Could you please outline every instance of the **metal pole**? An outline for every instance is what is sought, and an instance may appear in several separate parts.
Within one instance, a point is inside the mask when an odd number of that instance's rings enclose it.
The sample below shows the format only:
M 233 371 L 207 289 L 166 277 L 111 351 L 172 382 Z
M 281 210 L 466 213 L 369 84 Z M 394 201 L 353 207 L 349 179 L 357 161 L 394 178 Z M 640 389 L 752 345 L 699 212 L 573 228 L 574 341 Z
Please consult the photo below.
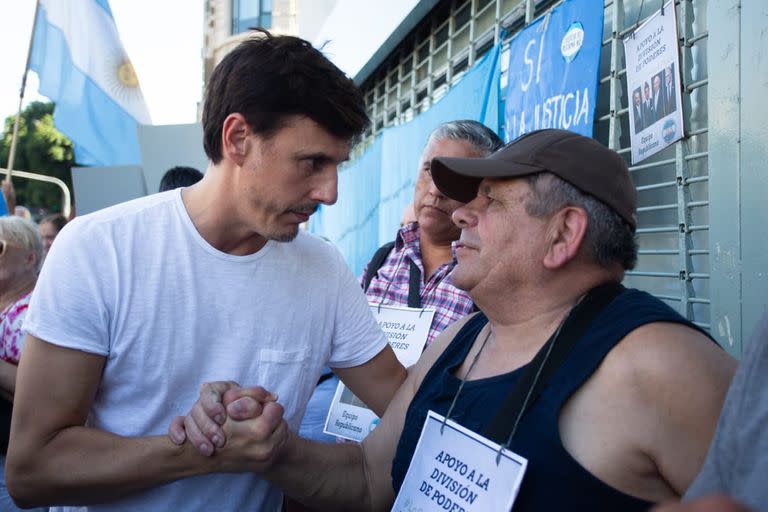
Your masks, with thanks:
M 39 0 L 35 4 L 35 12 L 33 20 L 33 25 L 30 37 L 26 62 L 20 89 L 18 110 L 15 118 L 7 166 L 7 179 L 10 183 L 12 177 L 18 134 L 23 99 L 24 97 L 33 41 L 37 16 L 39 9 Z
M 45 182 L 54 184 L 60 188 L 62 193 L 62 213 L 68 220 L 72 211 L 72 205 L 71 192 L 65 183 L 60 179 L 55 177 L 42 174 L 22 171 L 16 171 L 16 176 L 20 178 L 24 178 L 42 182 Z M 0 168 L 0 174 L 10 175 L 10 171 L 7 169 Z
M 535 8 L 534 0 L 526 0 L 525 9 L 525 22 L 526 26 L 533 21 Z

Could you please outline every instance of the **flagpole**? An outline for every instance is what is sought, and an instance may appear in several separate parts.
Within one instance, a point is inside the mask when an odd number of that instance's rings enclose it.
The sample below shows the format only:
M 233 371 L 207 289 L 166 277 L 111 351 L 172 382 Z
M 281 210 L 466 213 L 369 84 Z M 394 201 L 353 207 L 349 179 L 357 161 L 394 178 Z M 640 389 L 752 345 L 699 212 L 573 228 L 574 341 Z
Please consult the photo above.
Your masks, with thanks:
M 14 122 L 12 137 L 7 166 L 7 180 L 11 183 L 17 142 L 19 125 L 22 108 L 22 104 L 24 97 L 33 41 L 35 32 L 36 21 L 39 8 L 39 0 L 35 1 L 35 13 L 33 19 L 33 25 L 30 37 L 26 62 L 20 89 L 18 110 Z

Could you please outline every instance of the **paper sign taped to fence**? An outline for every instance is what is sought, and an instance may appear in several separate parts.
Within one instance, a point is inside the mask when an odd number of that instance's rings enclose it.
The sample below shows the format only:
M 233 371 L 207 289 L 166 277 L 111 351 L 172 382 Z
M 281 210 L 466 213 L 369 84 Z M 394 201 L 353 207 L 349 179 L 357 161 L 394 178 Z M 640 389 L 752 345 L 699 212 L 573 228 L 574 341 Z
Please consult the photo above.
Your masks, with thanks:
M 664 7 L 664 14 L 657 12 L 635 31 L 624 38 L 627 78 L 627 89 L 629 96 L 629 108 L 631 151 L 632 163 L 636 163 L 662 150 L 681 138 L 683 134 L 683 123 L 680 80 L 676 14 L 674 4 L 671 0 Z
M 499 445 L 451 420 L 446 421 L 443 429 L 444 417 L 433 411 L 429 411 L 409 467 L 392 509 L 398 512 L 423 511 L 510 511 L 517 496 L 527 467 L 527 460 L 508 450 L 501 450 Z
M 421 309 L 371 304 L 371 309 L 378 324 L 384 332 L 399 361 L 406 367 L 413 365 L 419 358 L 424 348 L 435 311 L 431 309 Z M 372 411 L 342 383 L 339 383 L 330 406 L 324 429 L 325 433 L 357 441 L 361 441 L 377 426 L 380 418 Z

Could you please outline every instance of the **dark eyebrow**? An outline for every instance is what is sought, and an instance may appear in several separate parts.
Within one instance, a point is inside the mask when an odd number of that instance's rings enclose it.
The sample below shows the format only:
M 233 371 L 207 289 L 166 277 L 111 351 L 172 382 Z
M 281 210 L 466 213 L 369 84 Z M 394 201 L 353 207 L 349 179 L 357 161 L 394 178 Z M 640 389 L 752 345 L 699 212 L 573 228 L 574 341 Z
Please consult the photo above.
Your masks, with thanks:
M 349 160 L 349 156 L 341 160 L 337 160 L 334 156 L 322 152 L 318 152 L 302 153 L 300 152 L 296 154 L 297 159 L 301 160 L 310 159 L 317 160 L 323 163 L 328 163 L 333 162 L 338 164 Z

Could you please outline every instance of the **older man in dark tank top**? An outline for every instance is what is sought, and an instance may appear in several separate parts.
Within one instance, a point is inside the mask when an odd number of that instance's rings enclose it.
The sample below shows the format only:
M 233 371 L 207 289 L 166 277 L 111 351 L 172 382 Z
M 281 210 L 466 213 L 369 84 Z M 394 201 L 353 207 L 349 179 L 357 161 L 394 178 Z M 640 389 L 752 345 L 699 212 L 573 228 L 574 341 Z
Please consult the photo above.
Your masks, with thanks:
M 625 271 L 635 266 L 636 193 L 623 158 L 591 139 L 561 130 L 542 130 L 525 135 L 485 159 L 436 158 L 431 165 L 434 182 L 446 196 L 467 203 L 452 215 L 461 231 L 453 282 L 468 292 L 482 311 L 454 323 L 429 347 L 392 400 L 377 429 L 360 445 L 322 446 L 282 432 L 280 417 L 259 414 L 258 393 L 249 388 L 229 391 L 221 398 L 207 385 L 185 423 L 190 440 L 196 444 L 202 432 L 215 432 L 210 412 L 222 398 L 230 416 L 222 432 L 241 448 L 242 459 L 274 461 L 265 475 L 292 497 L 320 509 L 389 510 L 401 486 L 429 409 L 446 416 L 480 435 L 497 428 L 495 417 L 510 393 L 528 375 L 536 374 L 518 419 L 506 447 L 529 461 L 513 510 L 646 510 L 652 503 L 679 498 L 692 482 L 703 462 L 736 363 L 705 333 L 648 293 L 619 286 Z M 576 334 L 576 318 L 582 319 L 588 303 L 593 313 Z M 570 349 L 557 348 L 568 338 Z M 171 430 L 182 430 L 178 421 Z

